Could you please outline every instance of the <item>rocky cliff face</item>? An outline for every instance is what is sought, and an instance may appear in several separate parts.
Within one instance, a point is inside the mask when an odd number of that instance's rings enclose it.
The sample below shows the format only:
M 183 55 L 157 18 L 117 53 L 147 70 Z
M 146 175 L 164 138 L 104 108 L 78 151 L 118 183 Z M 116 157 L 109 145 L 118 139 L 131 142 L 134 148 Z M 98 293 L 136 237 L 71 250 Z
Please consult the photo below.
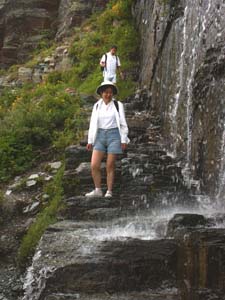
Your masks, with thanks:
M 143 1 L 137 1 L 134 10 L 135 17 L 142 36 L 141 51 L 141 62 L 140 85 L 145 85 L 150 89 L 152 96 L 148 106 L 156 109 L 162 118 L 164 136 L 167 141 L 168 148 L 176 156 L 184 156 L 188 180 L 195 179 L 200 180 L 201 186 L 210 192 L 218 192 L 219 187 L 216 183 L 224 172 L 224 163 L 221 157 L 224 150 L 224 108 L 225 91 L 223 87 L 225 80 L 225 33 L 224 29 L 225 23 L 225 4 L 218 0 L 190 1 L 181 0 L 171 1 Z
M 31 50 L 35 48 L 44 37 L 48 37 L 60 39 L 69 33 L 71 28 L 75 26 L 79 26 L 83 20 L 95 10 L 104 8 L 108 1 L 96 0 L 30 0 L 0 0 L 0 67 L 7 67 L 14 64 L 23 62 L 28 56 Z

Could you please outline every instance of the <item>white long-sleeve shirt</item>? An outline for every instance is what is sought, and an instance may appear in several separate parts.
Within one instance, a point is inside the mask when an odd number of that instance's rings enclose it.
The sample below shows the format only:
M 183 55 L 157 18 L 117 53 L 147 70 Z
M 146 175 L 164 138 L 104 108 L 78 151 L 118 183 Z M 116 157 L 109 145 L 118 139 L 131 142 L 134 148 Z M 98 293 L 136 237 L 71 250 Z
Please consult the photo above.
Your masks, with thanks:
M 128 144 L 130 140 L 129 141 L 128 134 L 128 128 L 127 123 L 125 117 L 124 108 L 123 104 L 119 101 L 117 101 L 118 103 L 119 109 L 119 113 L 117 110 L 114 104 L 112 103 L 113 104 L 112 109 L 116 118 L 116 124 L 119 130 L 121 139 L 121 143 L 125 143 Z M 94 144 L 99 126 L 99 112 L 101 109 L 102 104 L 103 106 L 103 100 L 102 98 L 94 104 L 92 111 L 88 135 L 88 144 Z

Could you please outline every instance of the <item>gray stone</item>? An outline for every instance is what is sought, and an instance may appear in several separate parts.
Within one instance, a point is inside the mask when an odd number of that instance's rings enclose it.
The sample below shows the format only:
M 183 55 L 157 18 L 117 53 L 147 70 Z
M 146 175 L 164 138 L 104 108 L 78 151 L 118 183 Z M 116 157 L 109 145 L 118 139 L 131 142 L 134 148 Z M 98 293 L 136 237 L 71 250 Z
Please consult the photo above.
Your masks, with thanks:
M 56 170 L 60 168 L 62 166 L 62 162 L 58 161 L 58 162 L 49 163 L 50 168 L 52 169 L 56 169 Z
M 36 202 L 38 201 L 34 202 L 30 205 L 29 205 L 23 209 L 23 212 L 26 213 L 34 212 L 39 206 L 40 204 L 40 202 Z
M 20 67 L 18 70 L 18 80 L 22 82 L 23 83 L 30 82 L 32 80 L 32 76 L 33 70 L 30 68 Z
M 198 214 L 194 214 L 188 213 L 184 214 L 180 213 L 179 214 L 175 214 L 173 218 L 169 221 L 168 225 L 167 234 L 169 236 L 176 236 L 176 230 L 182 229 L 186 229 L 188 232 L 188 230 L 200 227 L 204 227 L 208 225 L 207 219 L 202 215 Z
M 37 181 L 35 180 L 27 180 L 26 183 L 27 188 L 28 187 L 32 187 L 36 185 L 37 183 Z
M 31 174 L 28 178 L 28 180 L 38 179 L 39 178 L 39 174 Z

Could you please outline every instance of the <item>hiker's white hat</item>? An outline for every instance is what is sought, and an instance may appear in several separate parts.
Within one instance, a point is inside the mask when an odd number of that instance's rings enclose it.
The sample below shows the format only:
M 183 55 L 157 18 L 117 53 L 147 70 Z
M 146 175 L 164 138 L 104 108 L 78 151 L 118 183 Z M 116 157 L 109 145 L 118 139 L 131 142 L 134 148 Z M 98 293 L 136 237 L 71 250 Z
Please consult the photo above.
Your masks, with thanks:
M 99 95 L 101 95 L 102 91 L 104 87 L 111 87 L 113 91 L 113 95 L 114 95 L 118 94 L 118 90 L 116 86 L 110 81 L 105 81 L 101 83 L 102 84 L 98 86 L 96 90 L 96 93 Z

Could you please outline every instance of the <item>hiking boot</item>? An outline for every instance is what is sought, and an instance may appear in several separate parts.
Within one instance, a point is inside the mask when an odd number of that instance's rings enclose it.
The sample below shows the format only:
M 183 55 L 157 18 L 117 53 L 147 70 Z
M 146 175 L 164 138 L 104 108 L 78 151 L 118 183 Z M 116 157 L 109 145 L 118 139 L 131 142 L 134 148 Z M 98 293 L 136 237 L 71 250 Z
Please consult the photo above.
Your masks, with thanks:
M 85 197 L 102 197 L 103 195 L 102 190 L 94 190 L 90 192 L 85 194 Z
M 111 198 L 112 196 L 112 191 L 108 191 L 108 189 L 105 195 L 105 198 Z

